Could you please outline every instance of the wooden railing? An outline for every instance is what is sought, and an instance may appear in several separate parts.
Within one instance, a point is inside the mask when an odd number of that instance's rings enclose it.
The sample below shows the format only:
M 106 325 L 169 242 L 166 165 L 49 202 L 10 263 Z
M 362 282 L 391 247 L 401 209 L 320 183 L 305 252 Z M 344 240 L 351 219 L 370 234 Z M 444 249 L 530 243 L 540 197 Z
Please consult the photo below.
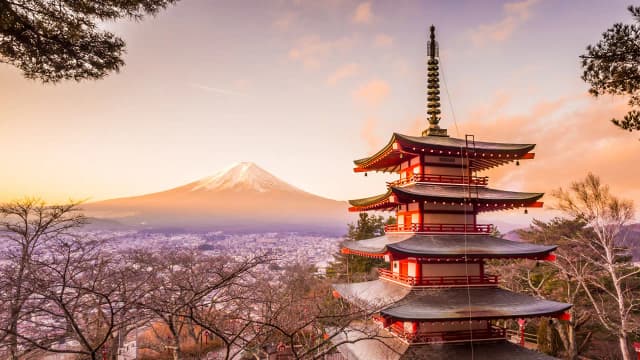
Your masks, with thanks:
M 385 226 L 385 232 L 424 232 L 443 233 L 447 232 L 464 233 L 491 233 L 493 229 L 493 225 L 489 224 L 415 224 L 392 224 Z
M 531 333 L 524 333 L 524 337 L 525 343 L 528 348 L 537 348 L 538 344 L 538 339 L 537 334 Z M 514 343 L 521 343 L 522 337 L 522 333 L 517 330 L 507 329 L 506 332 L 510 341 Z
M 404 283 L 413 286 L 445 286 L 468 285 L 497 285 L 499 281 L 499 277 L 497 275 L 471 276 L 426 276 L 418 277 L 399 274 L 386 269 L 378 269 L 379 277 Z
M 389 186 L 398 186 L 410 183 L 423 182 L 449 184 L 466 184 L 484 186 L 488 184 L 488 177 L 467 176 L 447 175 L 421 174 L 414 174 L 414 175 L 391 182 L 386 183 Z
M 462 330 L 458 331 L 424 332 L 413 333 L 405 331 L 403 326 L 394 324 L 391 327 L 394 333 L 412 343 L 442 343 L 475 340 L 481 340 L 506 339 L 506 330 L 500 327 L 492 326 L 488 329 Z

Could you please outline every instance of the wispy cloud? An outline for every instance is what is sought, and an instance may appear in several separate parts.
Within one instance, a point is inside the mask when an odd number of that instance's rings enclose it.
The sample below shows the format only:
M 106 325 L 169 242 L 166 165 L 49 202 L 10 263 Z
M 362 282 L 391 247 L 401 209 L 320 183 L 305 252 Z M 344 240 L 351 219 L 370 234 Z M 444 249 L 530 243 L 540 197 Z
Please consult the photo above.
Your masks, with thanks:
M 286 12 L 276 17 L 272 24 L 275 29 L 282 31 L 286 31 L 290 29 L 291 27 L 295 22 L 297 18 L 297 15 L 293 12 Z
M 308 36 L 299 40 L 297 45 L 289 50 L 288 55 L 289 59 L 301 62 L 305 67 L 310 68 L 318 67 L 323 63 L 325 59 L 332 55 L 335 51 L 350 48 L 353 44 L 353 39 L 349 37 L 343 37 L 332 40 L 325 40 L 315 36 Z
M 358 101 L 359 101 L 371 106 L 377 106 L 383 102 L 388 96 L 390 92 L 390 88 L 387 82 L 382 80 L 376 79 L 368 82 L 369 83 L 364 84 L 353 92 L 353 98 Z
M 360 71 L 360 66 L 355 63 L 350 63 L 340 67 L 328 76 L 327 80 L 327 84 L 331 85 L 335 85 L 339 82 L 350 77 L 357 75 Z
M 222 95 L 235 96 L 244 96 L 242 97 L 248 96 L 248 94 L 241 92 L 229 89 L 219 88 L 201 84 L 195 83 L 190 83 L 189 86 L 198 89 L 208 92 Z
M 355 23 L 362 24 L 366 24 L 371 23 L 374 17 L 371 7 L 371 2 L 363 2 L 357 6 L 353 15 L 352 20 Z
M 525 0 L 517 2 L 505 3 L 503 6 L 504 17 L 496 22 L 487 24 L 483 24 L 472 30 L 470 35 L 473 43 L 477 46 L 482 46 L 491 43 L 503 42 L 509 38 L 532 14 L 532 7 L 540 0 Z
M 374 46 L 377 47 L 388 47 L 392 45 L 394 40 L 391 36 L 386 34 L 380 33 L 375 36 L 374 41 Z
M 378 121 L 375 117 L 370 117 L 365 120 L 361 129 L 361 138 L 365 141 L 367 145 L 367 149 L 369 153 L 373 153 L 378 150 L 382 144 L 382 140 L 377 133 Z
M 623 99 L 594 99 L 586 94 L 572 94 L 554 99 L 539 102 L 520 112 L 507 111 L 508 106 L 518 99 L 512 98 L 503 91 L 497 91 L 488 104 L 469 110 L 460 126 L 463 133 L 473 133 L 477 140 L 525 143 L 537 143 L 535 150 L 536 156 L 534 160 L 522 161 L 520 167 L 504 166 L 485 172 L 492 180 L 493 187 L 525 191 L 549 192 L 560 186 L 566 187 L 574 181 L 582 179 L 589 171 L 597 174 L 621 196 L 632 199 L 640 199 L 640 190 L 637 186 L 640 169 L 636 165 L 639 160 L 637 135 L 620 130 L 607 121 L 612 117 L 619 116 L 627 111 L 628 107 Z M 423 124 L 406 121 L 410 128 L 409 134 L 418 134 L 424 128 Z M 553 203 L 552 197 L 546 196 L 544 200 L 549 206 Z M 452 130 L 451 122 L 442 124 Z

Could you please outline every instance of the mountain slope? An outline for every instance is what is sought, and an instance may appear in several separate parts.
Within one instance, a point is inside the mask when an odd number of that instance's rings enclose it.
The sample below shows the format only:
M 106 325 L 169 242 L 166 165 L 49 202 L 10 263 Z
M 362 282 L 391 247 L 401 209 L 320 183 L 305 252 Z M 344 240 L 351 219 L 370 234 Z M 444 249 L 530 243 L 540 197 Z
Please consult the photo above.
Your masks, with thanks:
M 219 230 L 245 232 L 266 231 L 302 231 L 344 233 L 349 217 L 346 203 L 325 198 L 309 193 L 288 184 L 252 163 L 238 163 L 216 174 L 170 190 L 138 196 L 109 200 L 88 204 L 84 208 L 88 215 L 98 218 L 115 220 L 126 225 L 155 229 L 170 228 L 182 228 L 186 230 Z

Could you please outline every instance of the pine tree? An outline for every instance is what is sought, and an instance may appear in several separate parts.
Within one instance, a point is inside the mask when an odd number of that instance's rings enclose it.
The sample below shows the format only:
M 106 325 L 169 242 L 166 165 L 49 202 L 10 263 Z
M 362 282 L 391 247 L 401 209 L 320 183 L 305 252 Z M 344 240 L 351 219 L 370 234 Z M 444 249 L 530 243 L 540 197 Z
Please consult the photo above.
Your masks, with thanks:
M 44 82 L 56 82 L 66 79 L 80 80 L 85 79 L 100 79 L 124 65 L 122 57 L 125 51 L 125 44 L 123 40 L 112 33 L 100 28 L 99 23 L 124 18 L 140 20 L 147 14 L 154 14 L 178 0 L 85 0 L 81 1 L 19 0 L 0 0 L 0 62 L 10 64 L 22 70 L 26 78 L 39 79 Z
M 632 24 L 617 23 L 603 33 L 602 38 L 597 44 L 588 46 L 585 54 L 581 56 L 583 71 L 582 79 L 591 85 L 589 92 L 596 97 L 605 94 L 630 96 L 629 105 L 633 108 L 640 108 L 640 6 L 629 6 L 628 9 L 636 22 Z M 631 131 L 640 129 L 640 110 L 632 109 L 621 119 L 612 119 L 613 123 L 623 129 Z
M 384 265 L 384 261 L 380 259 L 375 259 L 344 254 L 339 251 L 334 256 L 334 260 L 329 266 L 327 270 L 327 275 L 334 278 L 352 280 L 354 276 L 361 278 L 368 278 L 374 268 L 380 267 Z M 384 229 L 385 225 L 395 223 L 395 218 L 390 217 L 385 220 L 383 216 L 370 215 L 365 212 L 361 212 L 356 223 L 348 224 L 348 231 L 344 241 L 354 241 L 363 240 L 384 235 Z

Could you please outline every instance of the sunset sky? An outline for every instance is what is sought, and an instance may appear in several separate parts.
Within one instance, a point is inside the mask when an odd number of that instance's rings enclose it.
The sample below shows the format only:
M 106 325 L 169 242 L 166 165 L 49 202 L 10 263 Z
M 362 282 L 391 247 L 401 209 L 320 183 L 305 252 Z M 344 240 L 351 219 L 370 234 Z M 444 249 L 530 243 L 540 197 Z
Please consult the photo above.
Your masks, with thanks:
M 426 46 L 428 25 L 436 25 L 442 63 L 443 117 L 441 124 L 453 136 L 475 135 L 477 140 L 536 143 L 536 159 L 490 172 L 491 186 L 508 189 L 546 192 L 584 177 L 590 171 L 602 177 L 615 193 L 640 203 L 640 134 L 624 132 L 610 124 L 609 119 L 626 111 L 624 98 L 604 97 L 596 100 L 587 94 L 587 86 L 580 78 L 579 55 L 616 21 L 632 21 L 626 9 L 628 1 L 568 1 L 530 0 L 509 2 L 493 1 L 234 1 L 186 0 L 143 22 L 122 22 L 104 25 L 125 39 L 128 51 L 122 71 L 101 81 L 47 85 L 23 79 L 18 69 L 0 63 L 0 202 L 27 196 L 40 196 L 53 203 L 71 198 L 96 200 L 154 192 L 178 186 L 213 173 L 237 161 L 251 161 L 296 186 L 319 195 L 342 200 L 381 193 L 389 176 L 353 174 L 351 160 L 364 157 L 385 144 L 393 131 L 418 136 L 425 126 Z

